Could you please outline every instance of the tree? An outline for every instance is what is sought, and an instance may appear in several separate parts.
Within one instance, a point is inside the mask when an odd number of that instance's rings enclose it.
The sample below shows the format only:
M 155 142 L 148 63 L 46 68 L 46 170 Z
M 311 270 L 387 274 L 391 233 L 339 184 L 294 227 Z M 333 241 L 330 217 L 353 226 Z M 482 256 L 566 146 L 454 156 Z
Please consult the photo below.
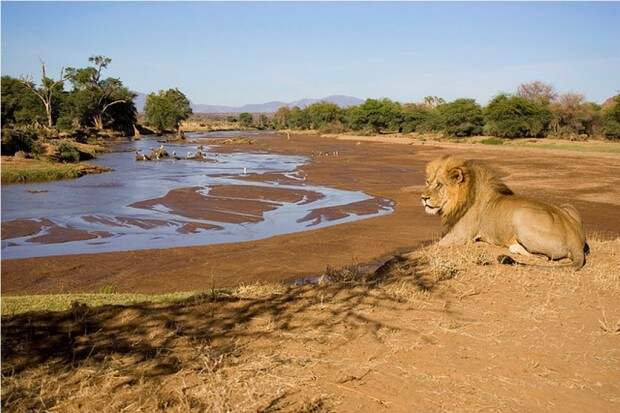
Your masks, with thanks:
M 290 110 L 289 121 L 289 127 L 299 129 L 310 129 L 310 120 L 307 111 L 303 110 L 297 106 L 295 106 Z
M 272 122 L 268 116 L 265 114 L 263 113 L 259 115 L 259 119 L 258 126 L 260 129 L 268 129 L 272 127 Z
M 41 86 L 37 87 L 30 77 L 22 77 L 20 80 L 24 86 L 31 90 L 41 101 L 45 110 L 47 121 L 47 127 L 52 128 L 54 124 L 53 115 L 53 109 L 55 98 L 62 90 L 64 81 L 66 77 L 64 73 L 64 69 L 61 69 L 60 76 L 57 81 L 46 76 L 45 62 L 41 61 Z
M 553 100 L 557 97 L 557 93 L 552 85 L 547 84 L 540 81 L 531 81 L 533 82 L 524 83 L 518 86 L 516 95 L 527 100 L 545 105 L 549 104 Z
M 308 106 L 304 110 L 307 114 L 310 124 L 310 128 L 315 129 L 319 129 L 331 123 L 338 121 L 342 121 L 343 117 L 343 110 L 336 104 L 328 102 L 318 102 Z
M 429 131 L 432 130 L 431 123 L 431 119 L 434 115 L 434 111 L 431 106 L 430 106 L 425 103 L 419 104 L 413 103 L 403 104 L 402 111 L 402 117 L 401 130 L 405 133 Z
M 610 102 L 605 104 L 603 110 L 603 132 L 607 138 L 614 139 L 620 139 L 620 95 L 616 95 Z
M 244 127 L 249 127 L 251 126 L 253 122 L 253 118 L 251 114 L 246 112 L 244 112 L 239 115 L 239 120 L 240 124 Z
M 111 62 L 110 58 L 103 56 L 92 56 L 87 60 L 94 65 L 84 68 L 67 68 L 67 76 L 72 82 L 76 91 L 81 94 L 78 107 L 82 110 L 82 117 L 86 115 L 92 118 L 92 122 L 97 129 L 104 129 L 104 116 L 109 109 L 115 105 L 125 103 L 129 100 L 133 99 L 134 94 L 129 98 L 131 92 L 124 88 L 120 79 L 110 77 L 103 79 L 102 72 Z
M 275 113 L 273 117 L 273 123 L 276 128 L 281 129 L 288 128 L 291 114 L 291 109 L 287 106 L 281 106 Z
M 557 97 L 549 106 L 552 116 L 550 124 L 550 129 L 558 136 L 575 135 L 586 134 L 591 136 L 599 121 L 599 112 L 593 104 L 586 101 L 584 95 L 576 93 L 565 93 Z
M 352 129 L 359 130 L 367 130 L 374 133 L 378 133 L 383 130 L 390 129 L 395 130 L 399 129 L 403 119 L 401 106 L 398 102 L 394 102 L 389 99 L 367 99 L 363 104 L 351 108 L 347 111 L 350 125 Z
M 192 112 L 189 101 L 185 95 L 177 89 L 169 89 L 164 91 L 162 90 L 157 93 L 151 93 L 147 96 L 145 104 L 145 114 L 147 123 L 161 131 L 174 130 L 179 134 L 181 121 L 188 119 Z
M 47 121 L 47 116 L 39 98 L 31 89 L 26 87 L 21 80 L 8 76 L 2 76 L 1 81 L 1 117 L 3 126 L 10 124 L 22 125 L 26 124 L 30 125 L 43 124 Z
M 449 135 L 458 136 L 458 137 L 475 135 L 481 133 L 483 128 L 483 115 L 481 107 L 476 103 L 474 99 L 457 99 L 450 103 L 446 103 L 439 105 L 436 109 L 438 113 L 439 121 L 442 127 L 443 131 Z
M 494 98 L 484 110 L 485 126 L 485 132 L 489 134 L 504 137 L 514 138 L 521 137 L 543 137 L 550 120 L 551 116 L 549 109 L 543 104 L 539 102 L 528 100 L 519 96 L 510 96 L 502 94 Z

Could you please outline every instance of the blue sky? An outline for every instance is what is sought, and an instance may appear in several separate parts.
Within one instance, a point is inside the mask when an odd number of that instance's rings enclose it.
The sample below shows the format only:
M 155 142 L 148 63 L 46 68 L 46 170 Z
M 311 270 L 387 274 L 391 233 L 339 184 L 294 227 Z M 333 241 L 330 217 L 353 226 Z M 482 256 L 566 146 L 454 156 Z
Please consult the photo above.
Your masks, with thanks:
M 301 98 L 343 94 L 361 97 L 388 97 L 402 101 L 416 101 L 427 95 L 439 95 L 449 100 L 460 97 L 472 97 L 483 103 L 501 91 L 512 92 L 521 81 L 542 80 L 552 84 L 561 91 L 577 91 L 598 102 L 620 91 L 620 3 L 77 3 L 13 3 L 2 1 L 2 75 L 38 74 L 39 57 L 46 62 L 49 71 L 57 74 L 62 66 L 84 66 L 91 55 L 102 54 L 113 58 L 108 75 L 119 77 L 132 90 L 147 92 L 177 86 L 195 103 L 236 105 L 274 100 L 290 101 Z

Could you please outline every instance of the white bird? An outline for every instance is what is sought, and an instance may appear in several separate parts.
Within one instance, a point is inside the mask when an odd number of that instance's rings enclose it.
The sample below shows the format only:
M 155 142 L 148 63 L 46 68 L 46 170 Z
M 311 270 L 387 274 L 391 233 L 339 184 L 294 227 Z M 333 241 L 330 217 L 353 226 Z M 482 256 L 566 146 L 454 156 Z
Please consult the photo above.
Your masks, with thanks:
M 244 175 L 247 174 L 247 169 L 245 166 L 243 169 L 243 173 Z
M 165 149 L 164 148 L 163 144 L 161 144 L 159 149 L 161 150 Z

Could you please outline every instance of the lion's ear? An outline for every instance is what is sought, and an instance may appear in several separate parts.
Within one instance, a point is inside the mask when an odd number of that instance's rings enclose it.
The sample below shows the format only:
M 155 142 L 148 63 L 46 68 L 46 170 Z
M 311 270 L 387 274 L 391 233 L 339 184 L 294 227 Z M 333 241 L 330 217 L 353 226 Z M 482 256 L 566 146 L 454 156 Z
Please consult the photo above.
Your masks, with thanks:
M 452 183 L 460 183 L 464 181 L 465 177 L 463 169 L 459 167 L 451 168 L 448 172 L 448 177 Z

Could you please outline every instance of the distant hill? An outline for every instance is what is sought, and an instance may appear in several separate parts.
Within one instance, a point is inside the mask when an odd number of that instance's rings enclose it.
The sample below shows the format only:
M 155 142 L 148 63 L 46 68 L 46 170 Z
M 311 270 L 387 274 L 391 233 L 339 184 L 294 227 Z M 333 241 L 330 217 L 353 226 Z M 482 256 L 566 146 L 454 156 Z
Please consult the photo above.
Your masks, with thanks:
M 344 108 L 360 104 L 364 102 L 363 100 L 355 97 L 340 95 L 333 95 L 322 98 L 306 98 L 291 102 L 273 101 L 255 104 L 247 104 L 239 107 L 219 105 L 212 105 L 191 103 L 192 109 L 195 113 L 239 113 L 243 112 L 258 113 L 271 113 L 277 111 L 280 107 L 287 106 L 291 107 L 296 106 L 303 108 L 311 104 L 321 101 L 333 103 Z M 146 96 L 144 93 L 136 92 L 137 96 L 134 100 L 138 112 L 143 112 Z

